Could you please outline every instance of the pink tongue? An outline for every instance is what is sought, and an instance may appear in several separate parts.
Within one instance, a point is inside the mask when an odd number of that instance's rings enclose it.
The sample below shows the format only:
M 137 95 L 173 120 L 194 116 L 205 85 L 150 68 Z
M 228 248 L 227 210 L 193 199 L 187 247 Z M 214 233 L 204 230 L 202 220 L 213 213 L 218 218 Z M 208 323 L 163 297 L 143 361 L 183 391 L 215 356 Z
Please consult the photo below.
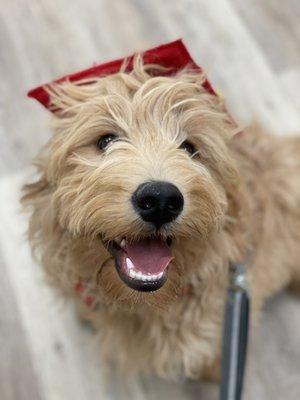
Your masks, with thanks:
M 134 265 L 135 269 L 143 273 L 156 274 L 163 272 L 165 270 L 172 259 L 173 258 L 170 249 L 164 241 L 159 239 L 146 239 L 137 241 L 130 244 L 126 244 L 125 250 L 128 256 L 131 260 Z

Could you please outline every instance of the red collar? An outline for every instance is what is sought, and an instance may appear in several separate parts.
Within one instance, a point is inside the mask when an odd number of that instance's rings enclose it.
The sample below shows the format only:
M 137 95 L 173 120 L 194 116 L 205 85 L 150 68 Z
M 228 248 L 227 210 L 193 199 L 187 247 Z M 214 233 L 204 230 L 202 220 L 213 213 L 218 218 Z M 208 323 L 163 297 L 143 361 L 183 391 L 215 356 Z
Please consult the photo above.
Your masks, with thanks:
M 148 50 L 143 53 L 143 59 L 145 64 L 158 64 L 168 68 L 168 71 L 163 73 L 165 75 L 171 75 L 177 72 L 187 66 L 189 66 L 194 70 L 201 72 L 202 70 L 195 62 L 190 55 L 187 49 L 181 39 L 165 44 L 159 46 Z M 53 112 L 50 107 L 50 100 L 49 95 L 45 88 L 46 87 L 53 83 L 60 83 L 64 81 L 68 81 L 75 82 L 85 78 L 97 77 L 110 75 L 119 72 L 122 65 L 125 60 L 127 61 L 126 71 L 129 72 L 133 69 L 133 60 L 134 54 L 128 57 L 119 59 L 102 64 L 94 66 L 88 69 L 64 76 L 54 81 L 35 88 L 28 92 L 28 96 L 37 100 L 45 107 L 49 110 Z M 210 94 L 217 95 L 207 78 L 202 85 Z
M 98 304 L 98 300 L 96 294 L 95 288 L 91 286 L 89 282 L 88 281 L 84 283 L 80 278 L 74 285 L 74 290 L 75 292 L 81 299 L 86 306 L 93 309 L 97 308 Z

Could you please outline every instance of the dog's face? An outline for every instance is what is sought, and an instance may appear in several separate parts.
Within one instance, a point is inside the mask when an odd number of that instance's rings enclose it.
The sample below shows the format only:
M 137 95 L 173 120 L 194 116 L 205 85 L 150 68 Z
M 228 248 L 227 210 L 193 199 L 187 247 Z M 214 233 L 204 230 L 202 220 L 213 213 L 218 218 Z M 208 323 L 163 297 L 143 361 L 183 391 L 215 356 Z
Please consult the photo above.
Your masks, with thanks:
M 130 74 L 118 74 L 83 85 L 65 84 L 56 88 L 53 94 L 53 103 L 64 111 L 56 118 L 57 131 L 52 140 L 47 167 L 47 178 L 55 189 L 52 198 L 59 224 L 73 236 L 90 240 L 94 247 L 93 251 L 99 254 L 99 270 L 98 283 L 108 292 L 113 291 L 115 298 L 142 291 L 140 298 L 170 291 L 176 292 L 189 268 L 184 262 L 185 244 L 192 241 L 202 247 L 214 232 L 222 227 L 228 206 L 226 187 L 235 172 L 226 146 L 233 128 L 218 98 L 208 94 L 201 86 L 202 77 L 187 72 L 173 77 L 150 77 L 143 68 L 137 68 Z M 100 258 L 107 261 L 104 267 Z

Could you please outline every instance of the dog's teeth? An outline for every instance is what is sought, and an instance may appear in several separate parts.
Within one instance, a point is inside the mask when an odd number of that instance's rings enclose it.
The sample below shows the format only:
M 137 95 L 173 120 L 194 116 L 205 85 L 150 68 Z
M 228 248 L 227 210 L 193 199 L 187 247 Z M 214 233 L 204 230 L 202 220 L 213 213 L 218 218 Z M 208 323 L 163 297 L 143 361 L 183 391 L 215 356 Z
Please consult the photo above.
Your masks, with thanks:
M 120 243 L 120 247 L 123 248 L 125 248 L 126 244 L 126 240 L 124 238 Z
M 133 269 L 129 270 L 129 273 L 130 277 L 135 278 L 135 274 L 136 275 L 134 271 L 132 270 Z
M 163 276 L 163 272 L 162 272 L 158 274 L 143 274 L 142 272 L 134 270 L 134 266 L 132 262 L 129 258 L 126 258 L 126 262 L 129 276 L 133 279 L 139 280 L 145 282 L 152 282 L 156 281 L 162 277 Z
M 141 272 L 137 272 L 136 275 L 138 279 L 142 280 L 143 274 Z
M 132 262 L 130 258 L 126 258 L 126 264 L 128 269 L 130 270 L 134 268 L 134 264 Z

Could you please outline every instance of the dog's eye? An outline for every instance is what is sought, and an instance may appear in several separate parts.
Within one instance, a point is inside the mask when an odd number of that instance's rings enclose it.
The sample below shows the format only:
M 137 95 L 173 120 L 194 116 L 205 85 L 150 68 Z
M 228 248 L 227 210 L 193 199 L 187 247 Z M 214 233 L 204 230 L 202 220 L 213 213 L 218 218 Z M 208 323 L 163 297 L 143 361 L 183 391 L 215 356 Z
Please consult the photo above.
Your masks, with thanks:
M 107 134 L 101 137 L 97 140 L 97 147 L 101 150 L 105 150 L 110 144 L 118 139 L 117 135 L 116 135 L 112 133 L 111 134 Z
M 195 148 L 193 144 L 188 141 L 184 141 L 180 146 L 180 148 L 185 150 L 191 155 L 193 155 L 195 152 Z

